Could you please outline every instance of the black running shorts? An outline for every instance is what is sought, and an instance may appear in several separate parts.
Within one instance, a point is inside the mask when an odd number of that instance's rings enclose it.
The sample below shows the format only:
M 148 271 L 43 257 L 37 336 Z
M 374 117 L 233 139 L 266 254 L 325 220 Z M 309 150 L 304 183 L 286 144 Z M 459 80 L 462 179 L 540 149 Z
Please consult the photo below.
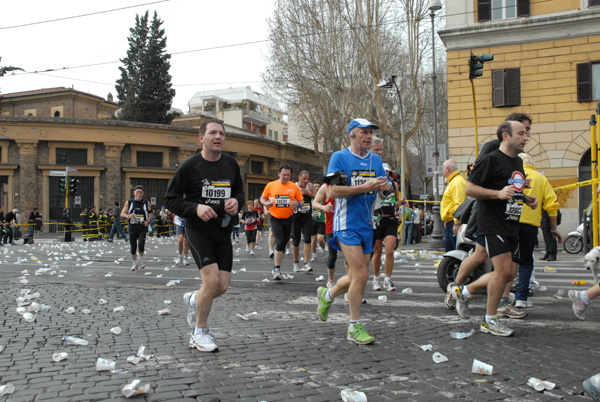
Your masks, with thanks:
M 232 246 L 230 238 L 231 234 L 231 228 L 212 228 L 208 230 L 204 228 L 185 227 L 185 233 L 188 241 L 189 249 L 197 266 L 201 269 L 202 267 L 216 263 L 220 271 L 224 271 L 231 272 L 233 263 L 233 255 Z
M 518 237 L 510 237 L 499 235 L 485 235 L 485 247 L 490 259 L 501 254 L 510 253 L 512 258 L 512 262 L 518 262 L 519 258 L 519 244 Z

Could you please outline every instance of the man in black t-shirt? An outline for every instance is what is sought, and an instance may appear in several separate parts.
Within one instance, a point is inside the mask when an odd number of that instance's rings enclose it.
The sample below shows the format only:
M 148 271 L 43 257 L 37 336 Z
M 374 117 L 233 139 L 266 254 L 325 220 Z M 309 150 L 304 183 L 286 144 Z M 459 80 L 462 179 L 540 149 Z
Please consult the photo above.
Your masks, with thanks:
M 519 218 L 524 203 L 533 209 L 537 208 L 537 198 L 523 194 L 526 183 L 522 160 L 516 156 L 523 150 L 528 138 L 527 130 L 522 123 L 515 121 L 505 121 L 497 130 L 498 139 L 501 141 L 499 149 L 488 154 L 476 164 L 470 176 L 465 189 L 466 194 L 478 199 L 477 217 L 478 221 L 478 234 L 484 238 L 486 250 L 492 261 L 495 269 L 487 283 L 488 299 L 485 319 L 481 324 L 480 331 L 501 336 L 509 336 L 513 334 L 512 330 L 499 321 L 497 312 L 500 299 L 507 283 L 513 280 L 517 271 L 517 263 L 519 254 L 518 239 Z M 469 290 L 462 286 L 455 286 L 455 295 L 457 299 L 468 298 L 476 289 L 477 280 Z
M 221 120 L 212 119 L 204 122 L 200 128 L 199 139 L 203 146 L 201 151 L 183 162 L 176 171 L 167 189 L 165 196 L 166 208 L 184 219 L 185 231 L 191 253 L 200 271 L 202 282 L 199 291 L 186 293 L 183 297 L 188 311 L 187 324 L 193 328 L 189 342 L 189 346 L 203 352 L 211 352 L 219 350 L 210 332 L 207 323 L 213 300 L 226 292 L 229 286 L 233 261 L 233 252 L 230 238 L 233 226 L 238 222 L 238 212 L 244 201 L 243 185 L 239 167 L 235 159 L 222 153 L 225 141 L 225 128 Z

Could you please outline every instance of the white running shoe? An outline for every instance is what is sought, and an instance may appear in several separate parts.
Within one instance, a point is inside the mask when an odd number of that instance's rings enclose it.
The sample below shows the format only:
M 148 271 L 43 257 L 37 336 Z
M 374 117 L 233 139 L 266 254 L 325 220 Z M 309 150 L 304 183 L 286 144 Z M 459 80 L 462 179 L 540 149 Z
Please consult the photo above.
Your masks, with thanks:
M 516 308 L 529 308 L 533 307 L 533 305 L 532 301 L 528 300 L 522 301 L 524 300 L 516 300 L 515 305 Z
M 293 263 L 293 272 L 302 272 L 306 270 L 304 268 L 300 268 L 298 263 L 294 262 L 296 263 Z
M 254 255 L 254 250 L 250 250 L 250 255 Z
M 375 277 L 374 276 L 372 283 L 372 288 L 374 291 L 378 291 L 381 290 L 381 280 L 379 276 Z
M 188 292 L 183 295 L 184 302 L 187 308 L 187 320 L 188 326 L 190 326 L 193 330 L 196 326 L 196 308 L 192 307 L 190 302 L 193 296 L 195 299 L 197 291 L 192 291 L 194 292 Z
M 336 281 L 332 281 L 328 280 L 327 283 L 327 288 L 330 289 L 334 286 L 335 282 Z
M 315 262 L 317 258 L 317 257 L 316 253 L 312 253 L 310 260 L 310 262 Z
M 290 254 L 289 248 L 287 249 L 286 250 L 285 254 L 288 255 Z
M 249 252 L 250 250 L 248 245 L 246 245 L 246 252 Z
M 396 289 L 391 279 L 386 279 L 388 278 L 384 279 L 383 286 L 385 290 L 389 292 L 397 290 Z
M 192 260 L 192 257 L 187 256 L 189 257 L 184 257 L 184 264 L 186 265 L 190 265 L 190 261 Z
M 183 256 L 181 255 L 179 255 L 176 260 L 176 265 L 182 265 L 183 263 Z
M 215 342 L 213 336 L 208 332 L 199 334 L 194 336 L 194 331 L 192 331 L 189 343 L 190 348 L 194 348 L 202 352 L 214 352 L 218 351 L 218 347 Z
M 138 259 L 137 259 L 133 261 L 133 264 L 131 268 L 131 271 L 136 271 L 139 267 L 139 263 Z
M 143 256 L 139 256 L 139 258 L 137 259 L 139 262 L 139 268 L 144 269 L 146 267 L 145 264 L 144 259 L 143 261 Z
M 313 270 L 310 264 L 311 263 L 305 263 L 304 266 L 303 270 L 306 272 L 312 272 Z
M 273 280 L 282 280 L 282 278 L 281 271 L 278 269 L 273 269 Z

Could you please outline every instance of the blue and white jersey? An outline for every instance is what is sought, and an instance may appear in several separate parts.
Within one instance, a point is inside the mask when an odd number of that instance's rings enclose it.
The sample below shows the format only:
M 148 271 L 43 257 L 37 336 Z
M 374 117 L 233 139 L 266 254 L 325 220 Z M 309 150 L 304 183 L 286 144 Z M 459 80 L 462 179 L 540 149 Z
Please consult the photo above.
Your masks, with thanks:
M 369 151 L 364 157 L 359 157 L 348 148 L 344 150 L 335 152 L 330 161 L 327 174 L 343 171 L 347 174 L 350 186 L 354 186 L 363 184 L 369 180 L 375 179 L 379 177 L 387 177 L 380 156 Z M 336 198 L 336 203 L 333 224 L 333 232 L 348 230 L 373 230 L 372 221 L 374 200 L 375 202 L 376 192 L 372 192 L 345 198 Z

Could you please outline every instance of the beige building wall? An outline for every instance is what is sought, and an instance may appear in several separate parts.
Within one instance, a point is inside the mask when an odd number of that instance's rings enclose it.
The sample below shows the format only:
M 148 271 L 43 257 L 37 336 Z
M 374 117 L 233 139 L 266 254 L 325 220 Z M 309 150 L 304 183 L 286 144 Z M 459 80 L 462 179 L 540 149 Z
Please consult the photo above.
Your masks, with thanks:
M 449 156 L 457 160 L 462 171 L 476 159 L 475 145 L 477 141 L 480 147 L 496 136 L 496 129 L 506 116 L 515 112 L 522 112 L 532 116 L 533 122 L 531 138 L 525 149 L 533 156 L 538 170 L 542 171 L 554 187 L 577 182 L 582 156 L 591 148 L 590 115 L 596 112 L 597 102 L 577 102 L 577 63 L 600 61 L 600 31 L 596 28 L 600 22 L 600 7 L 589 8 L 586 0 L 530 0 L 530 16 L 490 21 L 478 22 L 477 1 L 468 2 L 446 2 L 447 26 L 438 33 L 447 47 Z M 492 70 L 519 68 L 521 106 L 507 107 L 492 107 Z M 479 55 L 485 53 L 494 54 L 494 60 L 484 64 L 483 76 L 473 80 L 477 102 L 478 138 L 475 138 L 473 102 L 468 61 L 471 54 Z M 573 227 L 577 225 L 579 211 L 579 189 L 558 192 L 560 205 Z M 592 190 L 590 185 L 584 191 Z

